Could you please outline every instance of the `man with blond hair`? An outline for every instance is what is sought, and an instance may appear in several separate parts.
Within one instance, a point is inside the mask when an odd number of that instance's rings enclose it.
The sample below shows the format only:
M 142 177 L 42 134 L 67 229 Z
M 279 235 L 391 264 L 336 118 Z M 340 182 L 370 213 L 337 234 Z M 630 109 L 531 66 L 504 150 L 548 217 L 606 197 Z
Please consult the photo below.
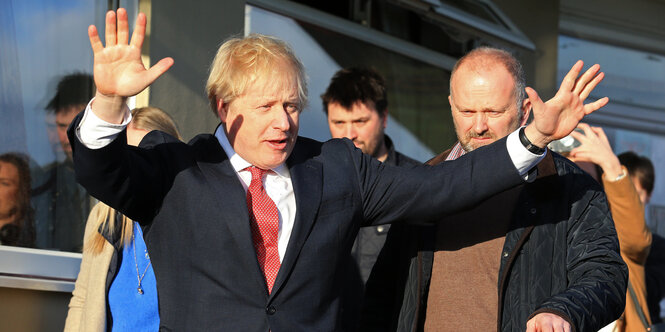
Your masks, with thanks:
M 94 26 L 88 29 L 95 60 L 94 76 L 99 92 L 70 128 L 78 180 L 102 201 L 141 223 L 157 281 L 160 315 L 160 330 L 249 331 L 338 331 L 355 324 L 345 321 L 341 299 L 353 242 L 360 226 L 398 221 L 436 222 L 444 215 L 469 206 L 490 195 L 523 182 L 534 164 L 544 156 L 529 152 L 569 133 L 583 116 L 605 105 L 606 99 L 583 105 L 584 97 L 600 80 L 592 71 L 575 80 L 582 66 L 573 67 L 561 95 L 550 101 L 535 103 L 536 120 L 521 137 L 533 143 L 522 144 L 517 132 L 480 152 L 441 167 L 422 166 L 409 171 L 384 165 L 354 147 L 349 140 L 333 140 L 323 143 L 298 136 L 299 116 L 305 104 L 307 92 L 303 66 L 284 42 L 258 34 L 228 41 L 221 46 L 213 63 L 207 89 L 211 107 L 222 122 L 213 135 L 200 135 L 188 144 L 171 142 L 148 149 L 128 149 L 121 133 L 129 119 L 124 101 L 147 87 L 174 63 L 167 57 L 148 70 L 141 65 L 140 52 L 146 21 L 144 14 L 138 14 L 136 28 L 130 42 L 126 10 L 117 10 L 106 15 L 106 47 L 102 43 Z M 481 160 L 493 160 L 493 172 L 479 171 L 474 165 Z M 153 141 L 162 134 L 152 132 Z

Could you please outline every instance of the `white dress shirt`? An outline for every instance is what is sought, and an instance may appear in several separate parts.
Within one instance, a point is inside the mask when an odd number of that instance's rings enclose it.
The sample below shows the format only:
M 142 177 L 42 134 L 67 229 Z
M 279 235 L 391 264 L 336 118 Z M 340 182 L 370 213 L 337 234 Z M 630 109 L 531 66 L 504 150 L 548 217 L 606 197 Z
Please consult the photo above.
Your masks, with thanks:
M 275 203 L 279 211 L 279 228 L 278 249 L 280 258 L 282 262 L 292 232 L 296 211 L 296 205 L 290 173 L 286 165 L 282 164 L 267 174 L 264 183 L 267 194 Z M 81 142 L 87 147 L 93 149 L 99 149 L 111 143 L 131 120 L 131 114 L 126 106 L 125 120 L 120 124 L 112 124 L 104 121 L 95 115 L 90 108 L 93 100 L 87 106 L 83 117 L 76 130 L 76 134 Z M 518 130 L 508 136 L 506 145 L 509 155 L 520 175 L 528 181 L 535 179 L 535 172 L 530 172 L 534 167 L 546 154 L 536 155 L 527 150 L 519 141 Z M 236 153 L 225 135 L 223 127 L 219 126 L 214 134 L 227 155 L 237 175 L 246 191 L 251 181 L 251 173 L 244 169 L 252 165 Z
M 264 182 L 264 186 L 267 194 L 277 206 L 279 213 L 279 224 L 278 249 L 280 261 L 283 261 L 286 250 L 293 228 L 296 210 L 296 202 L 289 170 L 286 165 L 282 164 L 267 173 Z M 236 153 L 232 147 L 226 136 L 222 126 L 220 125 L 215 132 L 215 136 L 226 153 L 235 172 L 243 185 L 246 193 L 251 181 L 251 172 L 245 168 L 253 166 Z

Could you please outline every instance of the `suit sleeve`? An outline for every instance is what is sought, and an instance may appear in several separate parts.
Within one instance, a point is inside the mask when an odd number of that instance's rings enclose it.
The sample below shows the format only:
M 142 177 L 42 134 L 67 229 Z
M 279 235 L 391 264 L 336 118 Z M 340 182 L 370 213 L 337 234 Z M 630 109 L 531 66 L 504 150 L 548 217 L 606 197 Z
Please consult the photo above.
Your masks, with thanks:
M 478 149 L 455 160 L 434 166 L 423 165 L 408 169 L 382 164 L 357 150 L 351 151 L 357 174 L 363 203 L 364 218 L 368 224 L 380 224 L 405 221 L 415 223 L 433 223 L 439 221 L 445 216 L 473 206 L 495 194 L 523 183 L 524 179 L 520 176 L 509 155 L 506 146 L 506 137 L 488 146 Z M 354 150 L 351 141 L 345 140 L 349 149 Z
M 150 141 L 146 146 L 142 140 L 141 145 L 149 148 L 139 148 L 127 145 L 125 131 L 121 132 L 110 144 L 98 149 L 89 149 L 80 141 L 75 133 L 75 129 L 83 114 L 79 114 L 72 123 L 68 131 L 68 136 L 72 146 L 77 181 L 86 188 L 91 195 L 132 219 L 147 223 L 151 222 L 160 207 L 162 200 L 178 171 L 186 167 L 188 161 L 186 149 L 187 145 L 178 141 L 169 141 L 168 135 L 155 131 L 148 134 L 144 140 Z M 174 158 L 173 150 L 182 150 L 179 154 L 180 158 Z
M 624 310 L 628 272 L 619 252 L 619 245 L 605 194 L 599 190 L 588 190 L 571 211 L 570 224 L 568 229 L 566 265 L 568 284 L 566 290 L 551 297 L 539 305 L 529 319 L 540 313 L 545 312 L 556 314 L 571 323 L 573 331 L 596 331 L 618 318 Z

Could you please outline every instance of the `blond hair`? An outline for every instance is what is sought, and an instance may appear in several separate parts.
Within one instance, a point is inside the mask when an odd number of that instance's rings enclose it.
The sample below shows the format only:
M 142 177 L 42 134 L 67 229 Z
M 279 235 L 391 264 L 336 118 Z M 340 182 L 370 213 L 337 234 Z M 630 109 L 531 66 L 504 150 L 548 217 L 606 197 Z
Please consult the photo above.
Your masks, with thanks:
M 173 119 L 169 115 L 159 108 L 147 106 L 149 107 L 135 108 L 132 112 L 132 123 L 136 128 L 146 130 L 158 130 L 166 133 L 181 140 L 182 138 Z
M 133 235 L 133 221 L 128 217 L 121 215 L 119 224 L 115 221 L 118 216 L 118 212 L 100 201 L 99 206 L 99 212 L 95 221 L 95 232 L 90 236 L 85 245 L 85 249 L 95 254 L 100 254 L 106 241 L 101 232 L 108 234 L 115 234 L 117 225 L 120 226 L 120 239 L 119 247 L 121 248 L 130 243 Z M 157 130 L 164 132 L 181 140 L 183 140 L 172 118 L 161 109 L 154 107 L 143 107 L 132 110 L 132 123 L 136 128 L 150 131 Z
M 210 68 L 209 77 L 206 86 L 206 91 L 213 111 L 217 116 L 217 101 L 222 100 L 225 104 L 229 104 L 237 97 L 245 93 L 248 86 L 260 79 L 270 79 L 285 62 L 290 68 L 288 79 L 294 79 L 297 86 L 299 103 L 299 110 L 303 109 L 307 102 L 307 87 L 304 67 L 287 43 L 276 38 L 259 34 L 251 34 L 243 38 L 232 38 L 223 43 L 219 48 Z

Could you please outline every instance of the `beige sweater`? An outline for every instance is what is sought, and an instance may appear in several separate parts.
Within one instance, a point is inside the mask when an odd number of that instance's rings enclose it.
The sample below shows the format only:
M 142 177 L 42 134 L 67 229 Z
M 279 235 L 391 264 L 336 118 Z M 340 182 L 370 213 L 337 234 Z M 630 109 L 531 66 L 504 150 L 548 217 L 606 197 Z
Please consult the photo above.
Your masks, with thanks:
M 614 221 L 620 245 L 621 255 L 629 270 L 629 280 L 632 284 L 637 296 L 639 305 L 650 323 L 650 319 L 646 301 L 646 288 L 644 266 L 651 246 L 652 236 L 645 223 L 644 208 L 629 176 L 626 176 L 617 181 L 608 181 L 603 176 L 603 183 Z M 640 320 L 635 309 L 635 304 L 627 292 L 626 299 L 626 308 L 624 314 L 617 322 L 618 331 L 637 332 L 645 331 L 644 325 Z
M 69 332 L 79 331 L 83 332 L 106 331 L 106 284 L 107 274 L 112 256 L 114 252 L 114 248 L 112 244 L 105 242 L 102 252 L 96 255 L 84 249 L 81 263 L 80 270 L 69 306 L 69 310 L 66 320 L 64 331 Z M 89 216 L 86 227 L 84 238 L 86 241 L 97 232 L 96 226 L 100 211 L 100 204 L 97 204 L 92 210 Z

